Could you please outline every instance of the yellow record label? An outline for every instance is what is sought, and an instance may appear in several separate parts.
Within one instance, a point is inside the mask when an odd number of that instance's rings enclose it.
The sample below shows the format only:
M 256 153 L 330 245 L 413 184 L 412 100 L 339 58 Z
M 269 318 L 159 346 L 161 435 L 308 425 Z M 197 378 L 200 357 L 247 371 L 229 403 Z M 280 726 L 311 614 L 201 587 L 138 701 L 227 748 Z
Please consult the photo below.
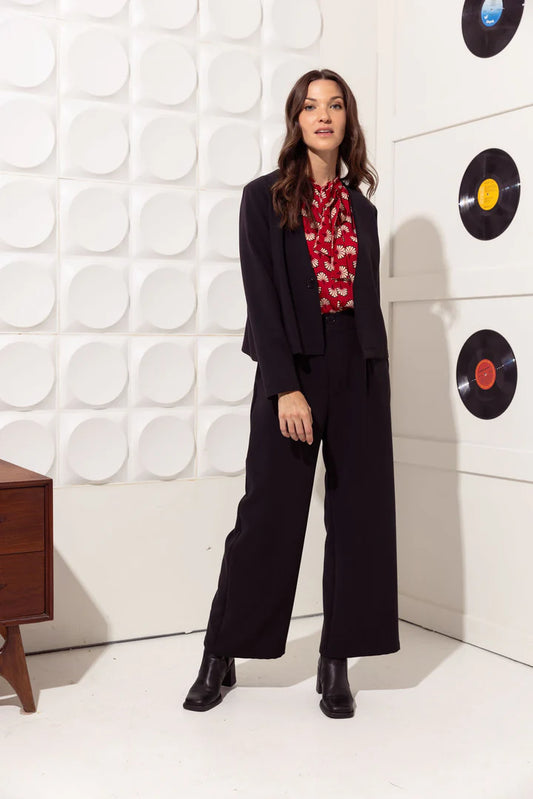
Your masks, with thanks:
M 491 178 L 486 178 L 481 184 L 479 188 L 477 197 L 480 207 L 484 210 L 490 210 L 495 206 L 498 201 L 499 195 L 499 187 L 497 182 Z

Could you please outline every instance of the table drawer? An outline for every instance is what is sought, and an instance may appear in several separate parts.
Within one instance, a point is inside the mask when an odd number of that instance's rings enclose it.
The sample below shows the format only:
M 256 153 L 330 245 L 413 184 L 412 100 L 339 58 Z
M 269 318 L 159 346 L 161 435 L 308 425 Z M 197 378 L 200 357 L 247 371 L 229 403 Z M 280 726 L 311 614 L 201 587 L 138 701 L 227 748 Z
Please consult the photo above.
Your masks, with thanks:
M 30 553 L 4 555 L 0 556 L 0 622 L 12 619 L 42 614 L 45 610 L 45 563 L 44 552 L 32 552 Z
M 44 548 L 44 486 L 23 488 L 8 488 L 0 490 L 0 555 L 39 551 Z

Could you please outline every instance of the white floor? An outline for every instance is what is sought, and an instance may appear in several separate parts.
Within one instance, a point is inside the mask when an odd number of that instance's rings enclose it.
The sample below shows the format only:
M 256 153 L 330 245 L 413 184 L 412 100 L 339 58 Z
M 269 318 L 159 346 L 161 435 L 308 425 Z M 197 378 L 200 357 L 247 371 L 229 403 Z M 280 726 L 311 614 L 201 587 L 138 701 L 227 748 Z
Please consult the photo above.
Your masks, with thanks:
M 237 660 L 237 686 L 224 690 L 224 702 L 204 714 L 184 710 L 181 704 L 199 666 L 203 643 L 203 632 L 29 657 L 30 676 L 38 705 L 36 714 L 24 714 L 6 682 L 0 679 L 0 799 L 136 799 L 188 799 L 192 797 L 264 799 L 345 799 L 531 799 L 533 795 L 533 668 L 402 622 L 400 652 L 390 655 L 349 660 L 349 676 L 357 707 L 352 719 L 330 719 L 321 713 L 314 684 L 322 617 L 292 620 L 286 655 L 274 660 Z

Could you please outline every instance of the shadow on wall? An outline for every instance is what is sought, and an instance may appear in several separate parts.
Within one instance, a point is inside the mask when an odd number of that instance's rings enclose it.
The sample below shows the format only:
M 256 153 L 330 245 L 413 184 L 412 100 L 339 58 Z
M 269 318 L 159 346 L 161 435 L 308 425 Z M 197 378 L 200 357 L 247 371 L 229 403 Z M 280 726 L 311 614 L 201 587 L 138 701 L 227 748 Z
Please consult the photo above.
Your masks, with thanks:
M 108 634 L 108 626 L 102 614 L 56 549 L 54 555 L 55 611 L 53 620 L 32 625 L 21 625 L 21 632 L 23 640 L 31 638 L 31 645 L 24 645 L 27 654 L 51 650 L 58 645 L 54 634 L 54 630 L 60 630 L 63 640 L 66 632 L 70 640 L 79 641 L 80 630 L 90 630 L 92 641 L 106 641 Z M 32 656 L 27 658 L 28 669 L 36 706 L 38 703 L 40 690 L 72 685 L 79 682 L 100 656 L 102 647 L 80 649 L 76 656 L 63 659 L 51 659 L 48 667 L 46 658 L 41 660 L 35 675 L 32 674 Z M 21 705 L 10 684 L 0 677 L 0 707 L 4 705 Z M 86 645 L 87 641 L 81 640 L 80 645 Z
M 457 443 L 461 435 L 457 428 L 457 413 L 469 414 L 458 396 L 456 384 L 456 365 L 449 339 L 465 340 L 471 332 L 461 315 L 461 300 L 407 298 L 393 304 L 389 331 L 392 427 L 394 438 L 400 618 L 465 641 L 464 617 L 467 612 L 465 595 L 464 532 L 462 528 Z M 391 276 L 419 276 L 422 283 L 431 274 L 431 289 L 439 297 L 447 298 L 449 269 L 440 232 L 430 219 L 417 216 L 399 227 L 382 252 L 382 264 L 392 263 Z

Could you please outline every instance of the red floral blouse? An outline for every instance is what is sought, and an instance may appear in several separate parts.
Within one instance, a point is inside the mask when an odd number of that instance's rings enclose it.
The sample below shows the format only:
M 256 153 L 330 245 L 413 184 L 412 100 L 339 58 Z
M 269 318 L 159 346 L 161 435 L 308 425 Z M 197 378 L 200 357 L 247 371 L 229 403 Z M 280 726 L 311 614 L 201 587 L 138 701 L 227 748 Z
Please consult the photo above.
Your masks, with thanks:
M 358 240 L 354 221 L 352 217 L 348 190 L 338 175 L 323 186 L 313 181 L 314 196 L 312 202 L 312 220 L 302 206 L 302 216 L 307 243 L 313 267 L 318 281 L 321 313 L 335 312 L 354 307 L 353 287 L 358 251 Z

